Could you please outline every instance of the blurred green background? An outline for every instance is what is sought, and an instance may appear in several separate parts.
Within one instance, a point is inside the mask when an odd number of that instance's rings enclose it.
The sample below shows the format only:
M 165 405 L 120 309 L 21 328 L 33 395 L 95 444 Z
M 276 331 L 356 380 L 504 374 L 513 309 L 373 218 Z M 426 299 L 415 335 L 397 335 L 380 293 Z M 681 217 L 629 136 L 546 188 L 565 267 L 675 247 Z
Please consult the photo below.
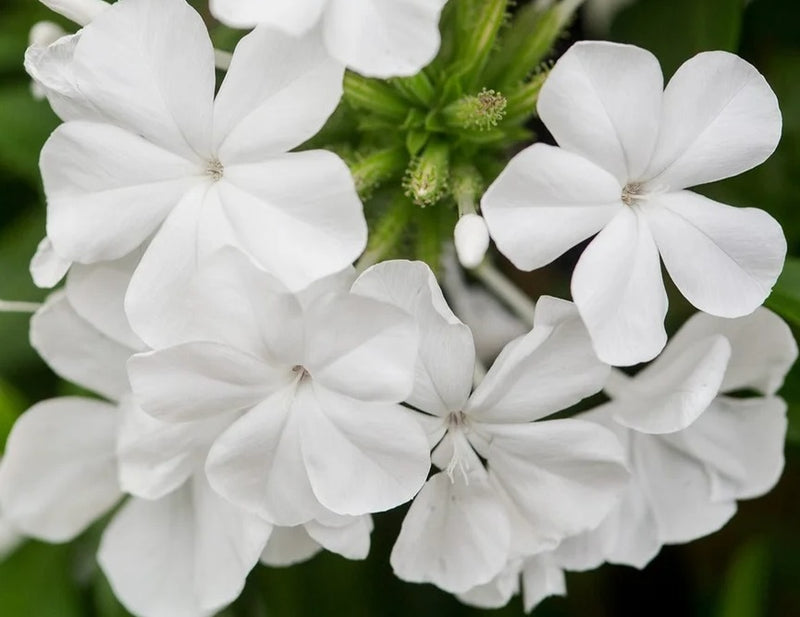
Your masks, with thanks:
M 541 617 L 614 617 L 668 615 L 672 617 L 800 617 L 800 367 L 791 372 L 783 392 L 790 406 L 790 433 L 786 448 L 787 464 L 781 483 L 766 497 L 741 504 L 739 513 L 722 531 L 687 546 L 668 547 L 643 571 L 611 566 L 568 577 L 569 597 L 547 599 L 534 613 Z M 667 77 L 687 58 L 702 50 L 723 49 L 736 52 L 760 68 L 778 95 L 785 121 L 781 146 L 767 163 L 737 178 L 699 189 L 724 203 L 765 208 L 781 222 L 788 238 L 790 255 L 800 257 L 800 15 L 799 0 L 637 0 L 617 14 L 608 33 L 600 34 L 580 17 L 559 46 L 584 38 L 603 38 L 642 45 L 658 55 Z M 59 20 L 34 0 L 0 0 L 0 299 L 37 300 L 45 295 L 30 282 L 27 265 L 44 230 L 44 204 L 37 167 L 38 151 L 57 122 L 46 103 L 34 101 L 21 63 L 31 25 L 41 19 Z M 223 614 L 227 617 L 294 617 L 327 615 L 444 617 L 485 615 L 490 613 L 468 608 L 433 587 L 407 584 L 394 579 L 387 559 L 403 516 L 404 508 L 377 517 L 370 558 L 363 562 L 350 562 L 329 553 L 288 569 L 256 568 L 240 600 Z M 100 531 L 96 527 L 68 546 L 49 546 L 29 541 L 0 564 L 0 617 L 120 617 L 128 614 L 117 604 L 92 559 Z M 70 391 L 70 386 L 58 381 L 29 347 L 26 315 L 0 314 L 0 444 L 17 415 L 33 402 Z M 800 331 L 800 261 L 790 258 L 783 276 L 768 303 Z M 530 292 L 567 296 L 567 269 L 575 255 L 560 260 L 555 266 L 529 276 L 512 274 Z M 691 311 L 673 292 L 669 326 L 674 330 Z M 496 615 L 521 615 L 521 602 L 517 599 Z

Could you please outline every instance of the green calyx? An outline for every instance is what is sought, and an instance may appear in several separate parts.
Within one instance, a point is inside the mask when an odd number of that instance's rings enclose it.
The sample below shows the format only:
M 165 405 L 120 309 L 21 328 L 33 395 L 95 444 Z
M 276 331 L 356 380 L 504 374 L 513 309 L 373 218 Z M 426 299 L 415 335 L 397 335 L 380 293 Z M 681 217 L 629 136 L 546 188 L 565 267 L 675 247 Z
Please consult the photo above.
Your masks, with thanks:
M 348 72 L 345 77 L 343 102 L 324 129 L 306 147 L 324 147 L 341 154 L 350 167 L 370 225 L 371 241 L 364 258 L 390 255 L 424 259 L 435 269 L 442 245 L 450 240 L 459 209 L 475 208 L 483 191 L 505 165 L 511 154 L 532 141 L 533 134 L 528 126 L 535 113 L 538 95 L 546 76 L 543 65 L 581 0 L 525 3 L 515 8 L 515 0 L 450 0 L 443 12 L 440 26 L 442 41 L 439 54 L 429 66 L 415 76 L 379 80 Z

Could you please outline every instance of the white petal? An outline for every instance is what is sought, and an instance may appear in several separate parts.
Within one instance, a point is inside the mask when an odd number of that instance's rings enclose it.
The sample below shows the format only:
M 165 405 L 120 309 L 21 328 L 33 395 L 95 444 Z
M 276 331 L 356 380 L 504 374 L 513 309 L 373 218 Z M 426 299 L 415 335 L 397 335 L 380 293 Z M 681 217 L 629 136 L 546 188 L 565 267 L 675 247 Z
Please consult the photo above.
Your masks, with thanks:
M 201 17 L 184 0 L 140 0 L 115 5 L 98 16 L 83 31 L 74 55 L 75 73 L 79 89 L 111 122 L 171 151 L 196 160 L 209 154 L 211 150 L 212 105 L 215 83 L 213 47 Z
M 215 251 L 226 245 L 235 244 L 230 225 L 223 213 L 216 188 L 201 185 L 186 194 L 170 214 L 149 245 L 131 280 L 125 300 L 125 309 L 133 329 L 150 347 L 157 348 L 184 342 L 189 338 L 197 340 L 198 321 L 202 324 L 208 323 L 208 316 L 201 312 L 203 307 L 193 287 L 198 271 Z M 200 336 L 201 340 L 206 340 L 206 336 Z
M 394 305 L 410 313 L 415 319 L 419 333 L 420 347 L 417 357 L 413 393 L 405 400 L 415 407 L 426 412 L 442 416 L 463 409 L 472 387 L 475 353 L 470 330 L 457 319 L 445 302 L 435 277 L 429 267 L 425 263 L 396 260 L 377 264 L 363 273 L 351 288 L 355 293 L 371 297 Z
M 208 449 L 215 438 L 236 418 L 236 414 L 226 414 L 214 419 L 175 423 L 169 423 L 158 420 L 145 413 L 132 401 L 132 397 L 127 397 L 120 406 L 123 416 L 117 441 L 117 453 L 120 484 L 125 492 L 147 499 L 158 499 L 177 489 L 195 472 L 202 469 Z
M 96 261 L 117 259 L 131 252 L 150 236 L 193 183 L 200 182 L 199 169 L 187 161 L 146 141 L 142 137 L 110 125 L 82 122 L 70 122 L 56 129 L 43 148 L 40 163 L 48 206 L 47 233 L 61 259 L 90 263 Z
M 424 483 L 430 466 L 428 441 L 421 427 L 407 411 L 396 405 L 380 403 L 367 403 L 335 393 L 317 384 L 299 386 L 296 405 L 303 405 L 301 424 L 301 444 L 303 457 L 315 495 L 324 506 L 335 513 L 355 516 L 390 509 L 411 499 Z
M 279 392 L 245 414 L 218 438 L 209 452 L 206 468 L 210 483 L 218 493 L 230 501 L 280 526 L 295 526 L 312 520 L 327 512 L 315 496 L 310 484 L 300 445 L 300 420 L 306 401 L 296 396 L 294 386 Z
M 173 422 L 182 422 L 209 418 L 225 412 L 243 409 L 256 405 L 291 381 L 291 371 L 275 369 L 258 358 L 224 345 L 200 342 L 187 344 L 133 356 L 128 363 L 129 375 L 136 400 L 147 413 L 157 418 Z
M 326 53 L 318 29 L 299 38 L 286 35 L 270 27 L 261 26 L 243 38 L 237 46 L 215 104 L 214 119 L 214 142 L 223 165 L 255 163 L 295 148 L 316 134 L 323 126 L 341 99 L 344 68 Z M 276 4 L 273 0 L 263 6 Z
M 121 498 L 114 455 L 118 415 L 114 406 L 93 399 L 66 397 L 42 402 L 32 407 L 17 420 L 9 437 L 0 469 L 0 506 L 4 516 L 22 533 L 51 542 L 64 542 L 72 539 L 111 508 Z
M 327 550 L 341 555 L 348 559 L 355 560 L 366 559 L 370 546 L 370 535 L 373 528 L 372 518 L 368 515 L 356 517 L 342 517 L 338 525 L 324 524 L 318 521 L 311 521 L 305 525 L 305 529 L 312 538 Z
M 33 45 L 26 50 L 24 64 L 26 70 L 34 81 L 37 87 L 43 91 L 55 113 L 64 121 L 75 120 L 104 120 L 106 116 L 84 94 L 79 88 L 75 74 L 74 57 L 76 47 L 80 39 L 82 32 L 76 34 L 62 37 L 50 45 L 44 46 Z
M 563 149 L 543 144 L 534 144 L 514 157 L 485 193 L 481 201 L 481 209 L 492 238 L 500 251 L 520 269 L 531 270 L 546 265 L 572 247 L 601 230 L 623 206 L 621 199 L 622 185 L 610 174 L 581 156 Z
M 652 508 L 640 486 L 640 482 L 646 482 L 647 478 L 633 477 L 625 491 L 621 500 L 597 528 L 566 539 L 559 545 L 555 552 L 556 561 L 562 567 L 571 571 L 585 571 L 594 569 L 606 562 L 640 568 L 644 568 L 658 553 L 662 546 Z
M 636 46 L 601 42 L 577 42 L 559 59 L 542 88 L 537 105 L 539 115 L 560 146 L 585 157 L 614 175 L 622 185 L 638 180 L 649 162 L 658 134 L 662 99 L 663 79 L 658 61 L 651 53 Z
M 478 585 L 488 583 L 503 569 L 509 554 L 510 531 L 508 519 L 502 504 L 488 483 L 487 473 L 475 455 L 467 479 L 456 471 L 452 479 L 444 472 L 437 473 L 427 482 L 414 500 L 405 518 L 390 559 L 394 572 L 400 579 L 412 582 L 430 582 L 451 593 L 463 593 Z
M 98 560 L 116 595 L 130 611 L 148 617 L 198 617 L 212 614 L 235 599 L 243 588 L 246 576 L 257 562 L 270 534 L 271 526 L 255 517 L 241 512 L 213 492 L 202 477 L 198 476 L 167 497 L 154 501 L 132 498 L 120 511 L 106 529 L 99 548 Z
M 660 540 L 664 543 L 685 543 L 717 531 L 732 517 L 736 510 L 735 501 L 713 502 L 711 484 L 703 464 L 690 454 L 673 446 L 667 436 L 650 436 L 642 434 L 632 434 L 631 459 L 634 474 L 641 478 L 640 486 L 650 503 L 659 533 Z
M 89 265 L 75 264 L 70 271 L 66 283 L 67 295 L 70 303 L 77 313 L 99 331 L 111 339 L 132 350 L 144 350 L 144 344 L 132 330 L 124 310 L 124 298 L 133 273 L 141 256 L 141 250 L 117 260 Z
M 367 233 L 362 204 L 358 197 L 348 168 L 340 158 L 330 152 L 317 150 L 287 154 L 250 165 L 238 165 L 226 168 L 225 180 L 219 183 L 220 199 L 239 245 L 260 264 L 293 290 L 299 290 L 316 280 L 349 266 L 364 249 Z
M 614 506 L 629 477 L 625 467 L 622 447 L 614 434 L 598 425 L 580 420 L 569 419 L 520 424 L 480 425 L 480 431 L 488 434 L 490 445 L 485 453 L 490 471 L 529 522 L 531 530 L 539 539 L 543 547 L 548 547 L 564 538 L 596 527 Z
M 246 28 L 252 27 L 258 24 L 268 24 L 295 35 L 301 34 L 307 31 L 318 21 L 327 0 L 272 0 L 266 3 L 261 0 L 210 0 L 210 9 L 215 18 L 231 27 Z
M 573 303 L 543 295 L 537 303 L 532 331 L 507 345 L 470 398 L 465 411 L 469 416 L 482 422 L 503 422 L 510 423 L 532 421 L 569 407 L 584 398 L 599 391 L 608 374 L 608 366 L 598 360 L 591 346 L 591 341 Z
M 644 217 L 633 209 L 623 209 L 584 251 L 574 271 L 571 286 L 573 298 L 591 335 L 595 350 L 602 360 L 614 366 L 630 365 L 652 359 L 664 348 L 667 338 L 663 323 L 667 310 L 667 298 L 662 279 L 658 251 Z
M 81 26 L 85 26 L 89 23 L 104 11 L 108 9 L 110 5 L 102 0 L 41 0 L 42 4 L 61 15 Z
M 415 362 L 418 348 L 418 336 L 417 329 L 410 315 L 394 306 L 353 293 L 345 294 L 339 293 L 326 296 L 314 304 L 306 313 L 306 352 L 304 362 L 314 381 L 344 395 L 365 401 L 400 402 L 408 396 L 413 386 Z
M 49 238 L 45 237 L 39 244 L 35 254 L 30 263 L 30 270 L 33 280 L 37 287 L 44 288 L 51 288 L 58 284 L 70 268 L 71 262 L 63 259 L 56 254 Z
M 699 310 L 723 317 L 739 317 L 751 313 L 765 300 L 782 269 L 786 252 L 786 241 L 780 224 L 764 211 L 753 208 L 740 208 L 724 205 L 688 191 L 656 195 L 643 209 L 666 268 L 681 293 Z
M 734 319 L 725 319 L 698 312 L 691 317 L 672 338 L 664 353 L 674 355 L 683 353 L 684 349 L 700 338 L 716 334 L 724 335 L 731 344 L 732 354 L 720 391 L 725 392 L 751 388 L 765 395 L 775 394 L 780 388 L 789 369 L 794 363 L 798 355 L 797 346 L 789 327 L 779 316 L 764 307 L 760 307 L 750 315 Z
M 681 354 L 658 359 L 630 380 L 619 397 L 612 394 L 613 400 L 607 407 L 615 421 L 629 428 L 646 433 L 671 433 L 685 428 L 693 423 L 708 407 L 719 392 L 731 353 L 731 346 L 725 337 L 717 335 L 698 339 Z
M 494 609 L 501 608 L 507 604 L 513 596 L 519 593 L 521 562 L 516 558 L 509 561 L 504 570 L 489 582 L 475 587 L 457 596 L 460 601 L 469 605 L 485 609 Z
M 63 378 L 99 393 L 113 400 L 117 400 L 130 389 L 126 368 L 126 363 L 133 350 L 107 337 L 76 313 L 64 291 L 53 293 L 31 319 L 30 339 L 32 345 L 52 369 Z
M 285 567 L 306 561 L 322 550 L 321 546 L 310 537 L 304 526 L 297 526 L 293 527 L 276 527 L 272 533 L 260 559 L 263 564 L 275 567 Z
M 718 501 L 758 497 L 772 489 L 778 481 L 784 466 L 784 444 L 787 425 L 785 402 L 776 397 L 741 399 L 719 397 L 699 419 L 687 430 L 669 437 L 670 444 L 694 456 L 704 468 L 710 480 L 711 499 Z
M 146 333 L 152 346 L 162 347 L 197 341 L 210 341 L 221 343 L 258 357 L 268 358 L 291 366 L 301 361 L 303 333 L 303 318 L 300 303 L 279 281 L 256 266 L 248 256 L 238 249 L 228 246 L 213 251 L 194 268 L 190 262 L 175 283 L 181 290 L 181 303 L 170 302 L 166 305 L 168 320 L 148 323 Z M 147 307 L 136 302 L 131 304 L 146 311 Z M 144 287 L 137 281 L 136 294 Z M 183 238 L 190 247 L 193 238 Z M 148 259 L 147 270 L 155 264 Z M 139 319 L 136 325 L 145 326 Z
M 415 75 L 435 57 L 440 45 L 439 17 L 446 0 L 330 0 L 330 5 L 325 12 L 323 24 L 325 40 L 329 52 L 343 64 L 364 75 L 383 78 Z
M 531 557 L 525 561 L 522 571 L 523 602 L 525 611 L 529 613 L 544 599 L 551 596 L 566 596 L 566 583 L 563 570 L 554 563 L 550 554 L 544 554 Z
M 777 99 L 765 79 L 752 65 L 735 55 L 720 50 L 698 54 L 683 64 L 671 79 L 664 93 L 661 126 L 658 143 L 646 174 L 649 184 L 662 190 L 677 190 L 734 176 L 760 164 L 772 154 L 780 140 L 782 121 Z

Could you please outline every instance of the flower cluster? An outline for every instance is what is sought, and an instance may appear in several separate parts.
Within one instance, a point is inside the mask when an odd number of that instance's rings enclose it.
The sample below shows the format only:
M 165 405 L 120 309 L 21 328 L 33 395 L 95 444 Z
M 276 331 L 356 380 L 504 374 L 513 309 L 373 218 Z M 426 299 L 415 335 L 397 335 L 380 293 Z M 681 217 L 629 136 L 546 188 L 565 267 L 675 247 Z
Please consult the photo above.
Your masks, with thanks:
M 16 531 L 53 542 L 70 541 L 97 521 L 106 521 L 97 559 L 120 602 L 139 617 L 210 616 L 237 598 L 252 567 L 292 565 L 324 549 L 357 560 L 368 555 L 373 515 L 411 502 L 389 561 L 401 580 L 432 583 L 473 605 L 495 608 L 521 592 L 527 610 L 549 595 L 565 593 L 563 571 L 593 568 L 606 561 L 644 567 L 664 544 L 686 542 L 717 530 L 735 513 L 737 501 L 768 492 L 781 474 L 787 409 L 776 393 L 798 352 L 788 326 L 761 305 L 782 268 L 786 245 L 780 226 L 765 212 L 718 204 L 684 188 L 739 174 L 765 160 L 777 144 L 782 124 L 775 97 L 757 70 L 734 55 L 711 51 L 687 61 L 665 88 L 654 56 L 635 47 L 599 42 L 574 44 L 551 69 L 532 72 L 579 3 L 532 4 L 519 10 L 498 51 L 493 47 L 507 17 L 505 0 L 213 1 L 210 11 L 225 24 L 249 28 L 230 57 L 214 49 L 201 17 L 183 0 L 48 0 L 47 4 L 84 27 L 73 35 L 38 26 L 25 67 L 63 122 L 42 149 L 41 170 L 47 201 L 47 233 L 30 267 L 36 283 L 49 288 L 66 279 L 31 319 L 31 343 L 55 372 L 98 396 L 40 401 L 17 420 L 0 466 L 0 513 Z M 534 305 L 484 260 L 490 239 L 520 269 L 537 269 L 594 234 L 573 272 L 571 302 L 543 295 Z M 660 258 L 681 292 L 699 309 L 668 344 L 663 322 L 667 309 Z M 502 167 L 509 148 L 531 138 L 525 124 L 536 111 L 559 145 L 532 144 Z M 575 405 L 602 391 L 607 401 L 575 414 Z M 634 376 L 614 368 L 652 360 Z M 485 283 L 486 289 L 466 283 L 462 265 Z M 215 66 L 227 71 L 217 87 Z

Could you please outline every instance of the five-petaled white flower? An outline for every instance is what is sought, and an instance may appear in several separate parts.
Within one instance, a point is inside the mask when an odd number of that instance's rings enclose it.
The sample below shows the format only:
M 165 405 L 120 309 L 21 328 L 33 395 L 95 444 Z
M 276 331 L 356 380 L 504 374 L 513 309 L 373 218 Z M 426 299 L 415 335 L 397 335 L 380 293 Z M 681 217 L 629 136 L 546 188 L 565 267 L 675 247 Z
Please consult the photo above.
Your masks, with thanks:
M 627 477 L 620 446 L 610 432 L 598 430 L 589 423 L 569 419 L 533 422 L 572 405 L 601 388 L 609 369 L 594 356 L 589 337 L 572 303 L 546 297 L 537 304 L 534 330 L 507 345 L 479 386 L 471 393 L 476 357 L 470 330 L 451 313 L 430 269 L 423 264 L 397 261 L 379 264 L 364 273 L 354 287 L 358 292 L 394 304 L 416 316 L 421 338 L 414 389 L 407 402 L 422 413 L 409 411 L 427 427 L 435 465 L 443 470 L 430 478 L 412 503 L 390 558 L 396 575 L 405 580 L 431 583 L 457 594 L 493 579 L 505 566 L 513 548 L 532 554 L 553 548 L 562 538 L 596 526 L 613 505 Z
M 343 67 L 327 55 L 316 32 L 297 39 L 264 26 L 242 38 L 215 100 L 214 51 L 201 17 L 182 0 L 119 0 L 77 34 L 28 57 L 29 70 L 48 91 L 52 105 L 67 122 L 56 130 L 42 150 L 41 167 L 48 204 L 47 232 L 56 255 L 63 260 L 85 263 L 113 260 L 149 242 L 128 292 L 127 309 L 131 322 L 144 337 L 161 324 L 183 320 L 182 288 L 202 259 L 219 246 L 236 245 L 294 290 L 350 264 L 364 248 L 367 225 L 347 166 L 334 154 L 321 150 L 289 152 L 316 133 L 340 101 Z
M 727 318 L 750 314 L 764 301 L 782 268 L 787 246 L 780 225 L 763 210 L 727 206 L 682 189 L 736 175 L 763 162 L 774 150 L 781 134 L 781 116 L 773 91 L 755 68 L 737 56 L 723 52 L 702 53 L 684 63 L 662 91 L 663 77 L 655 56 L 637 47 L 604 42 L 583 42 L 573 45 L 556 64 L 543 87 L 538 102 L 538 113 L 561 147 L 535 144 L 516 156 L 487 191 L 482 202 L 483 214 L 498 248 L 519 268 L 530 270 L 545 265 L 576 244 L 599 232 L 582 254 L 572 276 L 572 294 L 601 359 L 615 365 L 630 365 L 653 358 L 666 344 L 663 322 L 668 303 L 661 276 L 659 255 L 680 292 L 701 311 Z
M 566 540 L 556 551 L 557 562 L 569 569 L 583 570 L 599 566 L 604 560 L 642 568 L 655 556 L 663 544 L 685 543 L 709 534 L 723 526 L 735 514 L 737 500 L 760 496 L 774 487 L 784 466 L 783 450 L 787 424 L 785 401 L 774 395 L 797 356 L 797 348 L 787 324 L 767 309 L 761 308 L 749 316 L 731 320 L 698 313 L 686 323 L 655 362 L 631 379 L 616 371 L 605 387 L 613 401 L 579 416 L 614 430 L 625 447 L 632 477 L 622 500 L 598 529 Z M 750 389 L 762 396 L 744 398 L 725 395 Z
M 447 0 L 210 0 L 211 13 L 224 23 L 236 27 L 252 27 L 258 24 L 270 25 L 296 35 L 304 34 L 315 28 L 321 31 L 328 52 L 341 63 L 364 75 L 384 78 L 416 74 L 433 59 L 439 49 L 440 39 L 438 24 L 441 11 Z
M 334 514 L 358 516 L 391 508 L 411 499 L 424 483 L 430 464 L 427 440 L 419 424 L 398 405 L 411 392 L 418 337 L 412 317 L 395 307 L 349 290 L 353 273 L 346 271 L 321 280 L 295 295 L 288 292 L 277 280 L 255 267 L 244 255 L 230 248 L 217 253 L 200 272 L 201 282 L 195 286 L 198 319 L 205 320 L 203 338 L 132 357 L 128 369 L 136 399 L 147 413 L 176 424 L 244 411 L 240 418 L 214 440 L 205 466 L 211 483 L 222 496 L 280 526 L 296 526 Z

